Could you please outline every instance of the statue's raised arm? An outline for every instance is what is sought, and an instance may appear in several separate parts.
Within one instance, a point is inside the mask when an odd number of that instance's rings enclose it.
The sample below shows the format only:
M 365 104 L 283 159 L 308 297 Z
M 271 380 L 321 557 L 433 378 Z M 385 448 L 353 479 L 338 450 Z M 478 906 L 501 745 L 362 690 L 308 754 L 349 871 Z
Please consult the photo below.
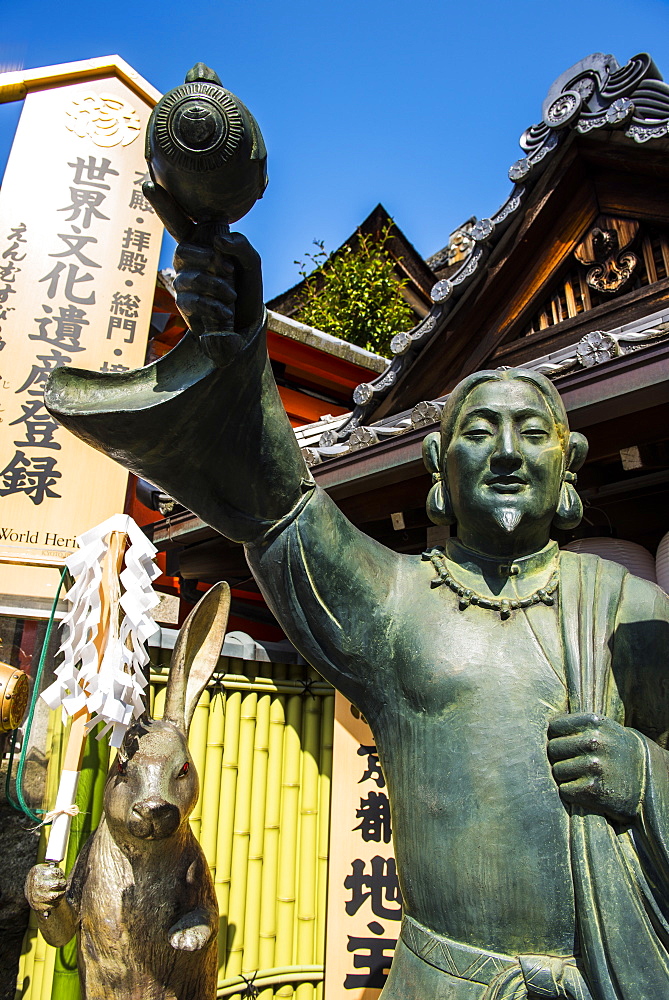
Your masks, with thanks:
M 262 532 L 262 525 L 286 515 L 312 485 L 274 383 L 265 346 L 265 315 L 258 255 L 240 234 L 227 237 L 227 259 L 220 251 L 223 239 L 216 237 L 216 246 L 180 245 L 176 254 L 178 305 L 192 329 L 166 357 L 139 370 L 116 374 L 89 372 L 71 368 L 57 369 L 46 390 L 46 404 L 58 420 L 97 449 L 103 450 L 138 475 L 155 484 L 235 540 L 250 541 Z M 225 329 L 236 298 L 236 330 Z
M 53 374 L 44 397 L 51 413 L 75 434 L 167 493 L 228 537 L 247 544 L 247 556 L 269 602 L 288 634 L 311 661 L 334 680 L 346 674 L 341 683 L 352 698 L 366 702 L 358 678 L 375 674 L 373 658 L 361 656 L 367 646 L 370 617 L 376 614 L 381 631 L 384 621 L 377 609 L 385 604 L 400 558 L 355 529 L 316 486 L 306 466 L 277 389 L 266 350 L 266 322 L 259 255 L 241 234 L 217 233 L 174 218 L 178 208 L 166 201 L 165 191 L 151 184 L 144 189 L 174 231 L 186 232 L 189 238 L 178 245 L 175 256 L 177 304 L 190 329 L 181 342 L 163 358 L 139 370 L 114 375 L 60 367 Z M 318 595 L 314 612 L 305 616 L 306 593 L 296 596 L 301 589 Z

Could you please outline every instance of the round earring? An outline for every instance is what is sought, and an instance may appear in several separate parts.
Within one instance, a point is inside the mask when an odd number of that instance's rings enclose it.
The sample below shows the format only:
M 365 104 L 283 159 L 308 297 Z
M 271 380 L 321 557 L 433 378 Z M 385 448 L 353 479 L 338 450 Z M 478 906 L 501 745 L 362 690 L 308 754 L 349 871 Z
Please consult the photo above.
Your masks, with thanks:
M 583 504 L 573 485 L 576 478 L 574 473 L 566 472 L 560 493 L 557 509 L 552 521 L 553 526 L 559 530 L 571 530 L 579 524 L 583 516 Z
M 433 485 L 428 494 L 426 502 L 426 508 L 428 516 L 432 522 L 438 525 L 450 525 L 454 524 L 456 520 L 451 503 L 450 495 L 443 482 L 439 474 L 433 474 Z

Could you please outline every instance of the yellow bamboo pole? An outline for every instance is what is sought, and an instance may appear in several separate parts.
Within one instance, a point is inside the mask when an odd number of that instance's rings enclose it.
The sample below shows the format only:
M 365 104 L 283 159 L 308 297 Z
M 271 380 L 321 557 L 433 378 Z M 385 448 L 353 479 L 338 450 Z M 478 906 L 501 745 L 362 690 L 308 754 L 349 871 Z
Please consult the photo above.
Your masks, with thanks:
M 271 696 L 269 693 L 258 697 L 254 745 L 253 780 L 251 795 L 250 822 L 244 944 L 242 972 L 253 973 L 259 969 L 259 942 L 265 817 L 266 808 Z M 262 674 L 266 674 L 271 667 L 271 663 L 253 664 Z
M 45 744 L 45 751 L 48 758 L 42 807 L 44 810 L 55 798 L 60 768 L 60 747 L 63 729 L 60 709 L 49 712 L 48 717 Z M 17 993 L 21 996 L 28 996 L 31 992 L 29 988 L 32 981 L 37 934 L 37 919 L 34 912 L 30 910 L 29 923 L 23 939 L 17 977 Z M 43 862 L 46 845 L 46 831 L 42 827 L 37 850 L 37 863 Z
M 300 783 L 300 738 L 302 718 L 302 694 L 287 697 L 286 710 L 286 727 L 284 741 L 284 762 L 282 782 L 282 797 L 277 902 L 277 930 L 275 948 L 275 961 L 277 965 L 289 965 L 293 963 L 293 957 L 296 887 L 296 849 L 299 827 L 298 819 Z M 277 992 L 277 996 L 288 997 L 293 995 L 293 986 L 285 985 Z M 301 667 L 292 667 L 290 672 L 294 677 L 301 673 Z
M 34 927 L 35 942 L 32 951 L 30 995 L 31 1000 L 46 1000 L 50 999 L 56 953 L 56 949 L 46 943 L 37 930 L 36 917 L 33 913 L 30 917 Z M 45 807 L 54 802 L 58 788 L 60 776 L 72 727 L 70 722 L 66 727 L 62 721 L 62 710 L 56 709 L 53 714 L 53 737 L 45 790 Z M 43 827 L 38 848 L 38 861 L 43 862 L 49 838 Z
M 321 699 L 308 694 L 304 697 L 302 736 L 302 762 L 298 875 L 297 894 L 297 936 L 295 954 L 295 963 L 300 966 L 314 963 L 317 903 L 319 776 L 320 731 Z M 312 1000 L 314 989 L 312 983 L 304 982 L 295 989 L 295 996 L 300 1000 Z
M 205 689 L 200 698 L 194 712 L 189 734 L 189 749 L 200 781 L 204 780 L 208 734 L 210 695 L 208 689 Z M 190 827 L 195 836 L 199 841 L 202 816 L 202 796 L 199 795 L 190 818 Z
M 227 976 L 237 975 L 241 972 L 245 937 L 245 921 L 252 790 L 257 699 L 257 693 L 251 692 L 243 696 L 240 720 L 238 775 L 233 837 L 229 911 L 227 935 L 228 939 L 228 959 L 226 969 Z
M 230 691 L 226 698 L 224 740 L 216 853 L 216 876 L 215 887 L 218 900 L 220 917 L 218 942 L 219 952 L 219 973 L 225 976 L 227 957 L 227 933 L 229 906 L 232 848 L 237 780 L 240 717 L 241 709 L 241 693 Z
M 263 862 L 261 896 L 259 947 L 259 966 L 264 969 L 274 967 L 277 918 L 278 869 L 281 810 L 281 789 L 285 733 L 285 695 L 272 697 L 270 712 L 267 788 L 263 842 Z M 284 664 L 272 665 L 274 678 L 281 680 L 287 672 Z M 270 989 L 260 994 L 259 1000 L 268 1000 L 274 991 Z
M 205 766 L 203 780 L 201 781 L 202 819 L 200 831 L 200 842 L 212 874 L 215 879 L 216 865 L 216 850 L 218 819 L 218 806 L 220 793 L 225 717 L 224 692 L 217 692 L 210 701 Z
M 259 970 L 258 974 L 254 980 L 254 987 L 259 989 L 259 997 L 267 988 L 272 993 L 272 987 L 284 983 L 296 983 L 306 981 L 317 982 L 322 981 L 324 974 L 323 966 L 290 966 L 283 968 L 272 968 Z M 217 997 L 222 998 L 227 997 L 238 991 L 239 987 L 245 985 L 245 980 L 243 976 L 239 976 L 218 982 Z
M 166 698 L 166 686 L 164 685 L 155 690 L 154 704 L 153 709 L 153 718 L 157 720 L 163 718 Z
M 303 692 L 303 683 L 301 678 L 292 680 L 286 679 L 277 681 L 273 678 L 256 677 L 252 678 L 241 675 L 227 673 L 220 678 L 220 684 L 225 690 L 254 691 L 258 693 L 294 694 Z M 330 694 L 333 686 L 323 681 L 319 681 L 310 686 L 313 694 L 322 696 Z M 166 682 L 167 674 L 158 670 L 151 670 L 150 681 L 160 686 Z
M 39 993 L 33 993 L 33 1000 L 50 1000 L 52 993 L 52 989 L 54 977 L 54 969 L 56 961 L 57 949 L 49 945 L 46 945 L 43 965 L 41 989 Z
M 38 934 L 36 939 L 30 996 L 31 994 L 31 1000 L 41 1000 L 44 977 L 46 956 L 46 952 L 49 947 L 41 934 Z
M 328 870 L 330 826 L 330 812 L 334 719 L 334 693 L 322 698 L 321 720 L 319 778 L 318 890 L 317 910 L 316 945 L 314 960 L 317 964 L 324 964 L 327 909 Z M 323 982 L 316 985 L 316 1000 L 321 1000 L 323 989 Z
M 24 936 L 17 980 L 17 986 L 16 993 L 17 997 L 30 997 L 32 993 L 32 986 L 34 975 L 34 969 L 35 955 L 39 933 L 37 926 L 37 918 L 35 913 L 31 910 L 28 926 Z

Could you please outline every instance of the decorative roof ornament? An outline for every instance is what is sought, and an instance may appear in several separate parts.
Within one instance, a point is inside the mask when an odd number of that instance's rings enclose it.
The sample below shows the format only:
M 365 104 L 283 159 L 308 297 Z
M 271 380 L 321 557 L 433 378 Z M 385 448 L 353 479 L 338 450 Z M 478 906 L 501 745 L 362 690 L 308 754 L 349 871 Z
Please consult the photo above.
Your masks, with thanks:
M 398 333 L 390 344 L 394 359 L 384 374 L 355 390 L 353 396 L 355 408 L 347 422 L 331 433 L 338 443 L 346 442 L 355 428 L 362 427 L 406 369 L 411 366 L 423 346 L 447 318 L 461 296 L 471 288 L 485 271 L 484 265 L 505 231 L 515 220 L 530 191 L 550 162 L 555 152 L 571 131 L 586 134 L 596 129 L 617 130 L 639 144 L 669 136 L 669 88 L 648 53 L 637 54 L 621 67 L 612 54 L 594 53 L 569 68 L 554 81 L 543 103 L 541 121 L 525 130 L 519 141 L 525 154 L 509 168 L 509 177 L 514 185 L 510 195 L 495 215 L 466 223 L 467 238 L 472 244 L 458 269 L 436 283 L 432 290 L 434 305 L 428 315 L 410 331 Z M 627 281 L 634 267 L 630 252 L 625 260 L 614 258 L 614 266 L 595 257 L 593 263 L 603 264 L 602 273 L 592 273 L 592 279 L 600 282 L 603 291 L 615 291 Z M 447 263 L 448 254 L 442 251 L 431 259 L 441 267 Z
M 581 264 L 588 268 L 586 279 L 588 286 L 601 293 L 614 294 L 623 288 L 628 282 L 637 266 L 638 256 L 629 249 L 638 235 L 639 225 L 635 220 L 622 219 L 600 216 L 596 225 L 574 250 L 574 255 Z

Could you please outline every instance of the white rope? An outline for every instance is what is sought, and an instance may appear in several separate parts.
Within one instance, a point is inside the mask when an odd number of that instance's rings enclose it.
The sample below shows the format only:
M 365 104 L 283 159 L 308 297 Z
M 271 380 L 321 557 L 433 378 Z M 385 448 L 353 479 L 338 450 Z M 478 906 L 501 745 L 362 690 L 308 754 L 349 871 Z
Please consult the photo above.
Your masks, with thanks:
M 80 811 L 79 807 L 75 804 L 71 804 L 71 805 L 49 811 L 43 818 L 40 823 L 30 829 L 31 833 L 53 822 L 58 816 L 65 815 L 72 817 L 79 815 Z

